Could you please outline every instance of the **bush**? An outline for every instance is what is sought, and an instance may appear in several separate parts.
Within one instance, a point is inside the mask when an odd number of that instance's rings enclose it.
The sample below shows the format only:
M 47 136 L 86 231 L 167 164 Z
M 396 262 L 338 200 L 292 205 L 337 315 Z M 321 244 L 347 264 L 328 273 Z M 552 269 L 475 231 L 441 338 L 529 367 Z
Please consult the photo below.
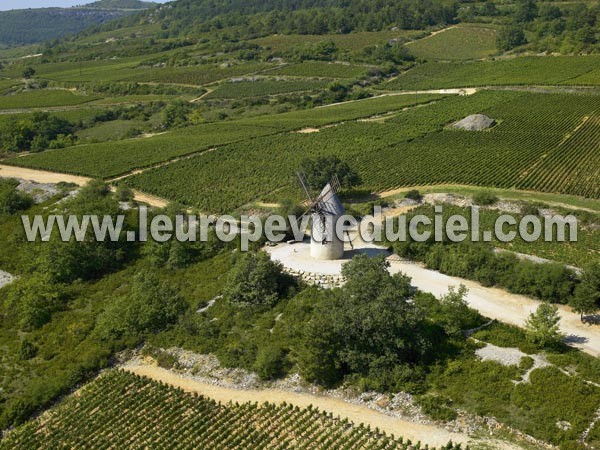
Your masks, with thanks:
M 24 361 L 29 360 L 33 358 L 37 355 L 38 349 L 35 345 L 27 340 L 23 340 L 19 352 L 19 359 Z
M 530 204 L 526 204 L 521 207 L 521 214 L 525 216 L 529 215 L 538 216 L 539 214 L 539 209 L 537 206 Z
M 96 330 L 102 338 L 118 338 L 124 335 L 137 335 L 147 332 L 157 332 L 166 328 L 169 324 L 174 323 L 186 308 L 186 303 L 169 284 L 160 281 L 154 272 L 142 271 L 135 276 L 130 292 L 126 295 L 115 299 L 98 318 Z
M 283 367 L 285 359 L 285 352 L 279 346 L 273 345 L 268 345 L 261 348 L 258 352 L 254 366 L 254 369 L 262 380 L 271 380 L 280 377 L 283 373 Z
M 449 397 L 428 395 L 419 398 L 418 403 L 421 407 L 424 413 L 431 417 L 433 420 L 450 421 L 457 418 L 457 412 L 451 408 L 452 401 Z
M 555 346 L 562 341 L 563 336 L 560 332 L 559 324 L 561 319 L 556 305 L 552 305 L 548 303 L 542 303 L 533 314 L 531 313 L 525 325 L 526 329 L 527 340 L 532 344 L 536 344 L 540 349 L 549 346 Z
M 156 348 L 152 347 L 146 347 L 142 353 L 151 357 L 156 360 L 158 366 L 167 369 L 173 368 L 178 361 L 177 357 L 161 349 Z
M 423 197 L 418 190 L 410 190 L 405 194 L 405 198 L 416 201 L 417 202 L 421 202 L 423 198 Z
M 493 193 L 485 191 L 475 193 L 472 198 L 474 204 L 480 206 L 487 206 L 495 204 L 499 200 Z
M 129 202 L 133 200 L 134 196 L 133 191 L 129 188 L 128 187 L 123 185 L 119 185 L 116 190 L 115 195 L 116 199 L 121 202 Z
M 289 280 L 283 272 L 281 264 L 272 261 L 266 253 L 262 252 L 256 253 L 247 253 L 242 256 L 231 273 L 224 291 L 224 297 L 232 303 L 245 306 L 256 305 L 270 306 L 274 305 L 289 286 Z
M 519 368 L 524 371 L 526 371 L 530 369 L 534 366 L 535 362 L 534 359 L 528 356 L 524 356 L 526 357 L 522 357 L 519 364 Z

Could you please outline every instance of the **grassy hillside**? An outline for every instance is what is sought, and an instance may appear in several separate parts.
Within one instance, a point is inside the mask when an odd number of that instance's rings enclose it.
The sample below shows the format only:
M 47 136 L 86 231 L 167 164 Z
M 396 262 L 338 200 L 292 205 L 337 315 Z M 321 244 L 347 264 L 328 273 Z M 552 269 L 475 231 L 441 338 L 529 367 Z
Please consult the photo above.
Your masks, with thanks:
M 11 45 L 19 45 L 37 43 L 79 32 L 94 25 L 98 25 L 134 12 L 154 6 L 154 3 L 135 0 L 102 0 L 82 7 L 70 8 L 47 8 L 0 11 L 0 44 Z

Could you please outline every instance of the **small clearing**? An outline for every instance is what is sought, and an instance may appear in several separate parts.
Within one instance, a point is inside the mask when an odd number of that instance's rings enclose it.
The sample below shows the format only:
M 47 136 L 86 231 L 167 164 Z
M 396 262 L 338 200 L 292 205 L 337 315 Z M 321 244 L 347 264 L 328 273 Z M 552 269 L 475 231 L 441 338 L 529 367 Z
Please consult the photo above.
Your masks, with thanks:
M 317 128 L 308 127 L 310 128 L 305 128 L 297 131 L 297 133 L 306 134 L 317 133 L 321 131 Z
M 11 283 L 15 280 L 15 277 L 8 273 L 0 270 L 0 288 L 1 288 Z
M 48 183 L 36 183 L 28 180 L 24 180 L 17 186 L 17 190 L 25 193 L 30 195 L 33 199 L 36 204 L 38 204 L 48 200 L 59 193 L 59 191 L 56 184 Z
M 519 366 L 519 365 L 523 357 L 529 357 L 533 359 L 534 363 L 522 377 L 520 382 L 528 382 L 531 372 L 539 368 L 547 367 L 551 365 L 543 355 L 536 354 L 528 355 L 517 348 L 504 347 L 500 347 L 490 344 L 486 344 L 486 346 L 477 350 L 476 353 L 483 361 L 491 360 L 506 366 Z

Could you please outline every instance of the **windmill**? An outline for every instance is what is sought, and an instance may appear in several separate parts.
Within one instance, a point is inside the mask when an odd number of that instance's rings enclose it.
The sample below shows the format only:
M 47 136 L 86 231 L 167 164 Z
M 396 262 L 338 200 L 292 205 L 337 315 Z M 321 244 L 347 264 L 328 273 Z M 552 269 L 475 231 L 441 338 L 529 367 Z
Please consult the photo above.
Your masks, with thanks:
M 308 182 L 305 174 L 298 172 L 297 175 L 299 182 L 307 198 L 308 208 L 300 219 L 309 213 L 312 217 L 311 240 L 310 254 L 314 259 L 331 260 L 342 259 L 344 252 L 344 241 L 337 236 L 336 227 L 338 220 L 345 212 L 344 208 L 337 195 L 340 189 L 340 182 L 335 174 L 317 197 L 313 197 L 310 191 Z

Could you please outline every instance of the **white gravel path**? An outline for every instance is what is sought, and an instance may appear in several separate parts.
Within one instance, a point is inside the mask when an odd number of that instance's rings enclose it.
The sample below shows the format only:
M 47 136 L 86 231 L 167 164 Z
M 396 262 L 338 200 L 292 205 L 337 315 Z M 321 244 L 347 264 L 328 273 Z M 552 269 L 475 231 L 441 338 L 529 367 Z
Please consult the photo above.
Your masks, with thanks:
M 402 272 L 411 277 L 413 285 L 423 291 L 431 293 L 438 297 L 446 294 L 450 286 L 465 285 L 469 290 L 466 299 L 470 306 L 478 311 L 484 316 L 510 324 L 522 327 L 527 319 L 530 313 L 536 310 L 540 302 L 524 296 L 511 294 L 501 289 L 484 287 L 478 283 L 460 278 L 452 277 L 425 268 L 420 264 L 395 258 L 391 262 L 391 273 Z M 593 356 L 600 356 L 600 326 L 592 326 L 581 323 L 579 315 L 572 312 L 567 306 L 558 305 L 561 318 L 560 327 L 562 332 L 566 334 L 568 343 Z

